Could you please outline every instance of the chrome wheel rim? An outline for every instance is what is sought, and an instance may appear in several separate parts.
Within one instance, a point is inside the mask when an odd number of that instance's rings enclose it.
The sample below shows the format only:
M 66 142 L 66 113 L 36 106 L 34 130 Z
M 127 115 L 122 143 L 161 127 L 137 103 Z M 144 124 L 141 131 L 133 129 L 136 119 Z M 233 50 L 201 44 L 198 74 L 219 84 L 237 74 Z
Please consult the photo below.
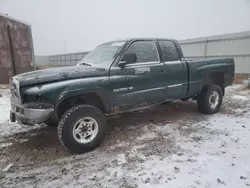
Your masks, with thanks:
M 219 102 L 219 96 L 218 92 L 214 91 L 213 91 L 210 96 L 209 99 L 209 104 L 212 109 L 214 109 L 218 106 Z
M 98 133 L 99 128 L 96 120 L 90 117 L 85 117 L 77 121 L 73 127 L 73 136 L 75 140 L 79 143 L 84 144 L 86 144 L 94 140 Z

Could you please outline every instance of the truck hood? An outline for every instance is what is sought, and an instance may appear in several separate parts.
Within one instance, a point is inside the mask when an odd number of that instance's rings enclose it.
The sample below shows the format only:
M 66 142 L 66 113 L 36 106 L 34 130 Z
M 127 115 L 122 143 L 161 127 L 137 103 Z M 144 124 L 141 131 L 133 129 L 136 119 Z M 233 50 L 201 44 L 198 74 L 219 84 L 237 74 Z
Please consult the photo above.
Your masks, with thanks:
M 26 86 L 30 85 L 43 83 L 57 81 L 80 78 L 91 77 L 108 75 L 108 69 L 99 67 L 95 67 L 77 66 L 69 66 L 71 67 L 67 67 L 53 68 L 25 73 L 18 75 L 13 77 L 13 79 L 16 79 L 19 83 L 20 86 Z

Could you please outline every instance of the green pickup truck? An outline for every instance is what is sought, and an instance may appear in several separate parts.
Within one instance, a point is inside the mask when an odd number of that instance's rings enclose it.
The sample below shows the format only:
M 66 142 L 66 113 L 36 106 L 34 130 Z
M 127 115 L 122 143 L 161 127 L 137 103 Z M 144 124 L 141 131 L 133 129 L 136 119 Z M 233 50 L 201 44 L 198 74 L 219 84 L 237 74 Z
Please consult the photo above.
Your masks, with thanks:
M 64 146 L 72 152 L 77 153 L 81 153 L 89 151 L 99 146 L 104 139 L 107 131 L 105 120 L 105 115 L 117 112 L 121 112 L 178 99 L 185 100 L 191 98 L 197 101 L 198 110 L 203 113 L 208 114 L 213 114 L 218 112 L 221 106 L 226 87 L 233 83 L 234 73 L 234 60 L 229 58 L 223 59 L 185 60 L 180 46 L 176 40 L 168 39 L 160 39 L 142 38 L 140 39 L 131 39 L 108 42 L 100 45 L 91 52 L 75 66 L 57 68 L 35 71 L 18 75 L 11 78 L 10 86 L 11 90 L 11 103 L 10 120 L 13 122 L 17 121 L 22 124 L 31 125 L 45 123 L 49 125 L 57 125 L 59 139 Z

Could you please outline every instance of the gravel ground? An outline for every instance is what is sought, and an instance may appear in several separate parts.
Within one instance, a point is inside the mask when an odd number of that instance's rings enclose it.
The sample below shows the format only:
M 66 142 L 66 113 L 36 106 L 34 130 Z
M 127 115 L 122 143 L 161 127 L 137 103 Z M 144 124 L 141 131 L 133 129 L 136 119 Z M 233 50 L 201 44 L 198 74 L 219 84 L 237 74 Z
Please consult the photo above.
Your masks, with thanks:
M 65 151 L 61 146 L 57 137 L 56 129 L 44 126 L 28 127 L 22 127 L 17 124 L 9 122 L 9 94 L 7 90 L 0 90 L 0 187 L 110 187 L 168 187 L 193 188 L 226 187 L 237 188 L 250 187 L 250 92 L 241 85 L 235 85 L 227 89 L 222 108 L 220 113 L 209 116 L 198 113 L 196 104 L 192 102 L 181 102 L 177 101 L 167 105 L 159 105 L 147 109 L 110 116 L 107 121 L 109 128 L 108 135 L 102 146 L 92 152 L 79 155 L 73 155 Z

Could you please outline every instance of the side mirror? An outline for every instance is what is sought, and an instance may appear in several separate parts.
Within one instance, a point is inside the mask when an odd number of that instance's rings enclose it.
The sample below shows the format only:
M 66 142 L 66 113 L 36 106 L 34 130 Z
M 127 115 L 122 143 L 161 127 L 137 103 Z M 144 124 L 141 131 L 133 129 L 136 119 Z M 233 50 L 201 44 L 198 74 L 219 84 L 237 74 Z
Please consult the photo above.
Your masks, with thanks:
M 119 64 L 120 67 L 123 67 L 127 64 L 135 63 L 137 61 L 137 57 L 135 53 L 126 53 L 123 57 L 120 63 Z

